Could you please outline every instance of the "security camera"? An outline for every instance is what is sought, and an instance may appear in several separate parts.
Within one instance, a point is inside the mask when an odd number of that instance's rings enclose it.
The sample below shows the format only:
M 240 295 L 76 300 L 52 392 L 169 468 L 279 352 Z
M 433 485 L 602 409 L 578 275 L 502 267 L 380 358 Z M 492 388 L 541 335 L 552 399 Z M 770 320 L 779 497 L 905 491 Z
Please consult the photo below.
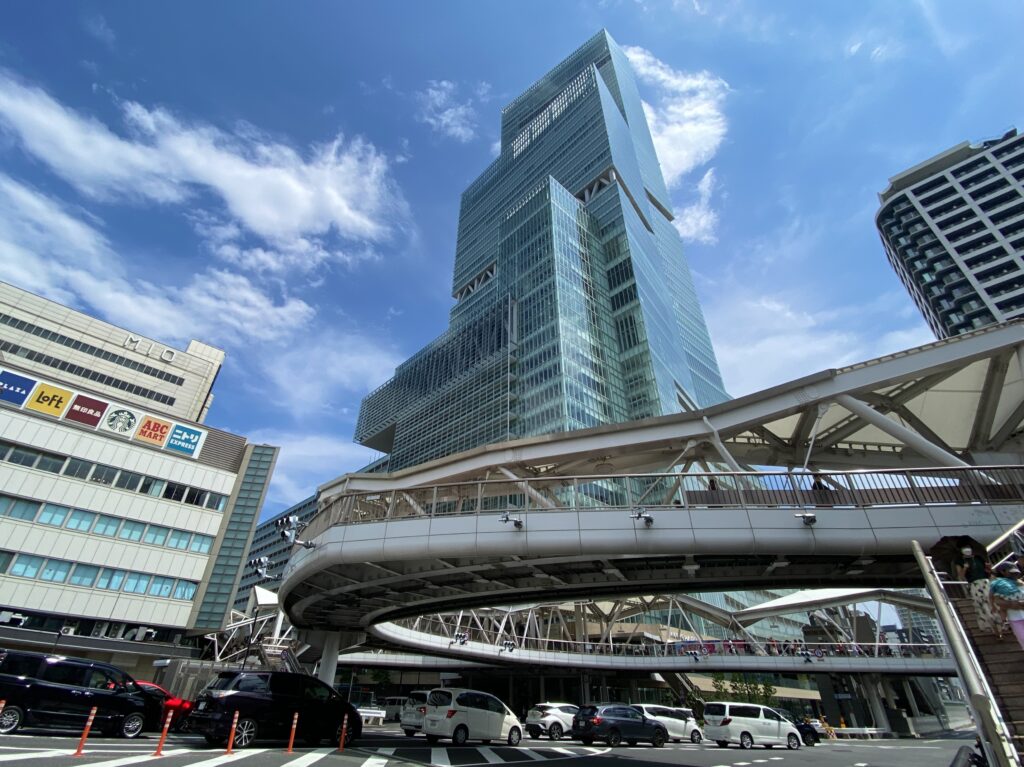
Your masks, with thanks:
M 803 524 L 809 527 L 815 525 L 818 521 L 815 513 L 811 512 L 806 512 L 802 513 L 795 513 L 794 517 L 802 520 Z
M 511 517 L 509 512 L 505 511 L 499 518 L 499 521 L 505 524 L 512 523 L 517 530 L 521 530 L 524 524 L 522 519 L 517 517 Z
M 630 515 L 633 520 L 643 520 L 646 527 L 651 527 L 655 521 L 645 508 L 637 508 L 631 511 Z

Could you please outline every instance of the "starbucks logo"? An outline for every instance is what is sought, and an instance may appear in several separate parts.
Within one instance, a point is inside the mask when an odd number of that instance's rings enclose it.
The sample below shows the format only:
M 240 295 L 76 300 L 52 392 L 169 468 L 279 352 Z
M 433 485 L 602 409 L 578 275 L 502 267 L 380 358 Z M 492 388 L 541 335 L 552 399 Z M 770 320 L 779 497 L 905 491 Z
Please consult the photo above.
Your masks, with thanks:
M 110 430 L 124 434 L 129 433 L 135 428 L 137 421 L 135 414 L 128 410 L 121 409 L 112 411 L 107 417 L 106 425 Z

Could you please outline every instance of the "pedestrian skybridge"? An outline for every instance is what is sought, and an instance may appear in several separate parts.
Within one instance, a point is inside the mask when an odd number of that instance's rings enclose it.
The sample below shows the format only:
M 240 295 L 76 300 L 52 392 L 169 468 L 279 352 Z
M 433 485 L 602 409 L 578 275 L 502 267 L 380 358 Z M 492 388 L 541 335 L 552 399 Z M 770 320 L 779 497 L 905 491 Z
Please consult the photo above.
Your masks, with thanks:
M 918 587 L 922 579 L 909 549 L 913 539 L 927 548 L 944 536 L 965 534 L 988 544 L 1024 517 L 1024 470 L 1019 452 L 1024 405 L 1024 323 L 1011 323 L 802 379 L 697 412 L 488 446 L 394 473 L 346 475 L 320 488 L 320 510 L 300 536 L 316 548 L 295 549 L 278 592 L 295 626 L 352 633 L 342 646 L 355 645 L 371 631 L 384 640 L 382 623 L 475 607 L 666 593 L 720 591 L 752 587 Z M 755 471 L 751 465 L 795 466 L 787 471 Z M 733 469 L 714 473 L 712 464 Z

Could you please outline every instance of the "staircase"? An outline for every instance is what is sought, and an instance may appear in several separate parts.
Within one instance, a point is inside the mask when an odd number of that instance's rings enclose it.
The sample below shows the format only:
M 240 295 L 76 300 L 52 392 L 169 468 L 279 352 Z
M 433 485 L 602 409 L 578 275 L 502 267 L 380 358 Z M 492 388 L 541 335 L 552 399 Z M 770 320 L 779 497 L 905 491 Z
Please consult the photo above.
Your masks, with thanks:
M 989 632 L 979 630 L 973 602 L 968 598 L 950 598 L 951 602 L 958 615 L 994 695 L 994 701 L 1009 729 L 1015 749 L 1020 756 L 1024 748 L 1024 677 L 1020 672 L 1024 658 L 1024 652 L 1013 635 L 1009 632 L 1001 641 Z

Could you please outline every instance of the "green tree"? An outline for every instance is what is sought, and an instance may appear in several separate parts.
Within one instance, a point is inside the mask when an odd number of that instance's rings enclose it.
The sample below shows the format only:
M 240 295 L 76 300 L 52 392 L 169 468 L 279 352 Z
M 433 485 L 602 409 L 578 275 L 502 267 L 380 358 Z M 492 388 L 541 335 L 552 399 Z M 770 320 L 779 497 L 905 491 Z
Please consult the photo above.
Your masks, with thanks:
M 728 701 L 732 699 L 728 682 L 726 682 L 723 672 L 714 672 L 711 676 L 713 689 L 717 700 L 724 701 Z
M 765 680 L 761 686 L 759 697 L 760 702 L 764 705 L 771 705 L 772 700 L 778 690 L 769 682 Z

